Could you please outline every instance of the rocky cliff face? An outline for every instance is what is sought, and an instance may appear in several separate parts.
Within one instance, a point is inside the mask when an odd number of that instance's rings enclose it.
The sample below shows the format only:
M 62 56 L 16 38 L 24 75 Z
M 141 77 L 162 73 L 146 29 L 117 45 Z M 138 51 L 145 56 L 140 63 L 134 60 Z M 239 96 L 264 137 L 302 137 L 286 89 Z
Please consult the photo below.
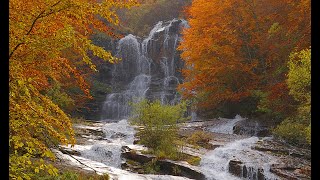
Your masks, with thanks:
M 181 39 L 180 33 L 182 28 L 187 26 L 187 22 L 183 20 L 173 19 L 172 21 L 164 22 L 159 21 L 151 31 L 148 37 L 143 39 L 130 34 L 121 39 L 117 44 L 116 56 L 122 59 L 121 62 L 112 66 L 111 79 L 112 93 L 108 94 L 104 103 L 103 103 L 101 119 L 120 119 L 128 117 L 130 110 L 129 102 L 136 102 L 144 98 L 152 100 L 159 99 L 163 103 L 174 104 L 180 100 L 180 95 L 177 93 L 176 88 L 178 84 L 182 83 L 182 79 L 181 70 L 183 66 L 183 63 L 179 56 L 179 52 L 176 51 L 176 47 Z

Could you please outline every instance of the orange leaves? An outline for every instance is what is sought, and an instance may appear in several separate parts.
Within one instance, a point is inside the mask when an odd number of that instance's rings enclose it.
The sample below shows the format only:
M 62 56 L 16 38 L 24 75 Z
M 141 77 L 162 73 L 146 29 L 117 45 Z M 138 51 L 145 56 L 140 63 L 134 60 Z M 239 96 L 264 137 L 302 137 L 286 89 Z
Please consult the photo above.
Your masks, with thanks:
M 186 78 L 186 82 L 179 86 L 185 97 L 189 97 L 197 98 L 204 107 L 214 107 L 214 104 L 225 101 L 238 101 L 246 97 L 250 96 L 250 92 L 255 89 L 264 88 L 270 84 L 274 84 L 279 82 L 283 82 L 285 69 L 288 56 L 295 46 L 304 47 L 300 45 L 302 40 L 306 44 L 310 44 L 310 41 L 305 39 L 311 34 L 305 31 L 310 30 L 308 26 L 310 17 L 307 13 L 311 11 L 308 5 L 309 0 L 299 0 L 294 3 L 289 0 L 273 1 L 246 1 L 194 0 L 191 6 L 186 10 L 188 17 L 190 28 L 183 31 L 183 40 L 178 49 L 183 51 L 181 55 L 186 65 L 186 69 L 183 70 L 183 74 Z M 284 88 L 278 84 L 271 90 L 272 94 L 281 94 L 280 92 L 288 92 Z M 289 16 L 297 20 L 294 22 L 288 21 Z M 303 26 L 302 23 L 307 23 L 307 26 Z
M 107 52 L 102 48 L 94 45 L 89 39 L 89 35 L 96 29 L 109 33 L 118 23 L 118 19 L 115 12 L 120 8 L 133 6 L 136 1 L 119 1 L 115 0 L 99 2 L 94 0 L 31 0 L 11 0 L 9 6 L 9 70 L 9 80 L 10 92 L 9 97 L 10 139 L 10 176 L 14 179 L 30 179 L 29 175 L 25 174 L 30 167 L 20 163 L 23 156 L 32 157 L 39 154 L 45 157 L 53 157 L 48 149 L 60 143 L 74 143 L 74 134 L 69 116 L 58 107 L 50 98 L 46 96 L 46 92 L 56 84 L 58 84 L 64 87 L 71 83 L 82 90 L 87 97 L 90 97 L 89 86 L 85 80 L 82 69 L 77 69 L 77 66 L 85 64 L 94 70 L 94 66 L 87 53 L 91 51 L 97 56 L 111 62 L 114 60 L 109 52 Z M 68 96 L 62 89 L 60 96 L 68 100 Z M 23 137 L 24 141 L 15 139 L 15 137 Z M 83 60 L 82 64 L 78 61 Z
M 288 94 L 289 90 L 286 83 L 285 82 L 282 82 L 278 83 L 274 85 L 270 88 L 270 93 L 268 97 L 269 100 L 272 101 L 283 98 L 286 98 L 284 97 L 289 95 Z

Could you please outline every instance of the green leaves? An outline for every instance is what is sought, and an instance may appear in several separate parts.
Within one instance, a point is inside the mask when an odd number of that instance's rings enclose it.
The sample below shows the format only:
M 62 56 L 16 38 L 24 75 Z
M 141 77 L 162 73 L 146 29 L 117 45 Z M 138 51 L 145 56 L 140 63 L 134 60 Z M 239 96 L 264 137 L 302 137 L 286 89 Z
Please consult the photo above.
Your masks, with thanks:
M 296 52 L 292 52 L 289 57 L 288 66 L 289 69 L 287 82 L 290 92 L 289 92 L 299 103 L 297 107 L 297 112 L 293 116 L 288 118 L 279 125 L 274 131 L 275 135 L 284 139 L 292 143 L 307 144 L 305 143 L 311 144 L 311 48 Z
M 294 52 L 290 54 L 290 59 L 288 63 L 289 70 L 287 83 L 289 88 L 290 88 L 290 93 L 295 99 L 301 103 L 306 104 L 310 104 L 311 102 L 311 49 L 306 49 L 298 52 Z
M 159 100 L 152 102 L 145 100 L 143 100 L 135 104 L 132 104 L 133 111 L 130 120 L 132 124 L 139 125 L 143 126 L 143 129 L 139 129 L 139 132 L 136 134 L 140 137 L 141 143 L 151 148 L 154 153 L 158 156 L 176 156 L 177 150 L 177 129 L 178 131 L 177 123 L 186 121 L 189 118 L 185 118 L 184 115 L 186 111 L 186 101 L 175 105 L 163 105 Z

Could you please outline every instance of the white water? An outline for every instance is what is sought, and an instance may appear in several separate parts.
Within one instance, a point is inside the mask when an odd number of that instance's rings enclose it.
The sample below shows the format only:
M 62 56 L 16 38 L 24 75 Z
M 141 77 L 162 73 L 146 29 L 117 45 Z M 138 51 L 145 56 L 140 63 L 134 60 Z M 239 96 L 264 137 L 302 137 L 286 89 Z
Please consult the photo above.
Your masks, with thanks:
M 234 125 L 238 122 L 247 119 L 240 116 L 241 115 L 236 115 L 234 119 L 219 118 L 219 121 L 221 121 L 219 124 L 211 128 L 209 128 L 209 131 L 219 133 L 229 134 L 233 134 L 233 129 Z
M 248 175 L 247 179 L 257 179 L 257 175 L 258 167 L 264 168 L 264 174 L 267 179 L 277 179 L 277 176 L 273 175 L 272 173 L 268 173 L 270 169 L 270 164 L 278 161 L 274 157 L 251 149 L 252 145 L 253 145 L 260 139 L 257 137 L 251 137 L 249 138 L 243 139 L 232 142 L 207 153 L 201 160 L 200 164 L 206 176 L 209 180 L 224 180 L 222 179 L 229 180 L 237 180 L 242 178 L 233 176 L 228 172 L 229 164 L 229 160 L 239 160 L 245 164 L 248 171 Z
M 281 179 L 270 172 L 269 172 L 271 164 L 279 164 L 278 159 L 262 152 L 251 149 L 252 146 L 259 140 L 263 141 L 268 138 L 249 137 L 243 139 L 232 141 L 222 146 L 210 151 L 205 151 L 203 152 L 190 150 L 194 155 L 196 154 L 201 157 L 199 169 L 206 177 L 209 180 L 238 180 L 243 179 L 258 180 L 258 169 L 263 169 L 264 177 L 268 180 Z M 75 145 L 73 149 L 78 151 L 81 153 L 81 157 L 74 156 L 80 161 L 93 168 L 100 173 L 116 174 L 115 179 L 163 179 L 180 179 L 173 176 L 151 175 L 140 175 L 121 170 L 121 164 L 123 161 L 120 156 L 122 146 L 128 146 L 132 149 L 141 150 L 145 150 L 145 148 L 139 145 L 133 145 L 135 131 L 133 127 L 128 124 L 127 120 L 122 120 L 115 123 L 100 124 L 101 127 L 94 127 L 78 126 L 78 128 L 101 130 L 105 133 L 105 140 L 92 140 L 84 145 Z M 245 178 L 236 177 L 229 173 L 229 164 L 230 160 L 234 160 L 241 161 L 246 167 L 247 173 L 247 177 Z M 186 123 L 185 126 L 202 126 L 203 122 L 194 122 L 192 123 Z M 224 121 L 226 126 L 220 124 L 220 128 L 224 129 L 231 124 Z M 234 119 L 229 119 L 232 121 L 243 119 L 238 116 Z M 222 132 L 229 132 L 227 131 L 219 131 Z M 82 167 L 90 170 L 87 167 Z
M 250 137 L 230 142 L 209 152 L 203 156 L 200 165 L 202 169 L 208 180 L 232 180 L 247 179 L 254 180 L 258 179 L 258 169 L 263 169 L 264 177 L 268 180 L 274 180 L 280 178 L 270 172 L 270 165 L 278 162 L 277 158 L 259 151 L 254 150 L 250 148 L 260 139 L 254 136 Z M 233 119 L 218 118 L 221 122 L 217 125 L 208 129 L 212 132 L 227 134 L 233 134 L 233 127 L 237 122 L 247 119 L 242 117 L 238 115 Z M 229 165 L 230 159 L 243 162 L 242 169 L 245 164 L 247 173 L 247 178 L 241 177 L 237 177 L 229 173 Z M 243 176 L 243 170 L 241 175 Z M 267 138 L 263 138 L 262 140 Z
M 134 136 L 135 132 L 133 127 L 128 124 L 127 120 L 122 120 L 116 123 L 108 123 L 102 126 L 102 128 L 92 128 L 84 126 L 78 126 L 78 128 L 90 129 L 101 130 L 106 134 L 103 140 L 99 140 L 89 139 L 89 143 L 85 145 L 76 145 L 72 149 L 76 150 L 80 152 L 82 157 L 98 162 L 99 162 L 111 167 L 120 168 L 122 161 L 120 156 L 121 154 L 121 147 L 127 145 L 132 145 L 134 140 Z M 135 145 L 136 148 L 139 148 L 139 145 Z

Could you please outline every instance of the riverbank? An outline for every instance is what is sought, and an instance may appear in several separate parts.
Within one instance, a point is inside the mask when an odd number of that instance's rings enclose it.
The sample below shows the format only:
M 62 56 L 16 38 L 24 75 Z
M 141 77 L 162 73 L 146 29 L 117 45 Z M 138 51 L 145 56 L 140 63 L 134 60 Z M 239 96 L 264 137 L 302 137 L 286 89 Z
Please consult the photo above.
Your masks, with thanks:
M 213 136 L 209 144 L 213 144 L 211 149 L 186 147 L 185 150 L 198 155 L 201 159 L 199 165 L 194 167 L 208 179 L 256 179 L 310 179 L 311 170 L 310 153 L 309 149 L 303 149 L 291 146 L 284 143 L 275 141 L 272 137 L 259 137 L 247 135 L 241 135 L 233 134 L 233 125 L 241 120 L 236 119 L 220 119 L 204 122 L 192 122 L 181 124 L 181 128 L 180 133 L 181 137 L 188 137 L 197 131 L 203 131 Z M 62 161 L 64 165 L 80 169 L 89 173 L 94 173 L 101 174 L 105 173 L 109 174 L 111 179 L 116 179 L 122 177 L 142 179 L 150 178 L 153 179 L 178 179 L 176 178 L 188 179 L 188 177 L 183 177 L 168 175 L 161 175 L 141 174 L 138 170 L 134 173 L 134 168 L 127 172 L 123 164 L 127 163 L 129 159 L 123 157 L 121 149 L 125 146 L 132 148 L 137 152 L 146 150 L 142 145 L 133 145 L 134 139 L 134 128 L 128 125 L 125 119 L 121 121 L 112 123 L 102 122 L 87 122 L 89 121 L 78 122 L 74 124 L 76 135 L 77 143 L 73 148 L 69 147 L 63 147 L 69 155 L 57 152 L 58 156 Z M 192 180 L 198 178 L 193 178 L 189 176 Z

